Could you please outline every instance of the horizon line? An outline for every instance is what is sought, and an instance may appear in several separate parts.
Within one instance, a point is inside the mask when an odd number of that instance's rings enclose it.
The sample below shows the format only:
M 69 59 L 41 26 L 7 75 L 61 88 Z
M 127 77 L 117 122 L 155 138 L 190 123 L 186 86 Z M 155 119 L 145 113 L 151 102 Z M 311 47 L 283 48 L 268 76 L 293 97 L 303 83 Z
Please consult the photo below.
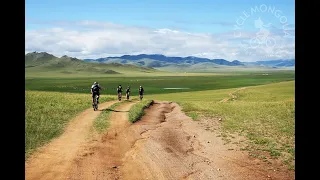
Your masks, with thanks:
M 159 55 L 164 56 L 169 58 L 176 57 L 181 58 L 192 57 L 201 59 L 216 60 L 225 60 L 229 62 L 237 61 L 245 63 L 255 62 L 264 61 L 273 61 L 282 60 L 286 61 L 295 60 L 295 58 L 283 59 L 266 60 L 252 61 L 248 61 L 232 60 L 232 61 L 222 58 L 217 58 L 213 59 L 201 57 L 193 56 L 192 55 L 188 56 L 168 56 L 161 54 L 154 53 L 152 54 L 143 54 L 145 53 L 135 55 L 133 54 L 125 54 L 118 56 L 111 56 L 96 58 L 81 58 L 69 56 L 65 54 L 60 57 L 53 54 L 51 54 L 47 52 L 43 51 L 39 52 L 37 51 L 27 52 L 25 51 L 25 55 L 32 53 L 46 53 L 54 56 L 60 58 L 65 56 L 78 59 L 81 60 L 95 60 L 105 58 L 121 58 L 121 56 L 131 56 L 148 55 Z

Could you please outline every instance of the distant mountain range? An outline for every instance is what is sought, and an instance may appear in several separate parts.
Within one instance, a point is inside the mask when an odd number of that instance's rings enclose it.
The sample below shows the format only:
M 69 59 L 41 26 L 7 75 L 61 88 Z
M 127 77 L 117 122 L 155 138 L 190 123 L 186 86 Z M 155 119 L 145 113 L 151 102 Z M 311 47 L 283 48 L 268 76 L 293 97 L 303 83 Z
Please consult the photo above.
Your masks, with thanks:
M 237 60 L 231 61 L 231 62 L 224 59 L 212 59 L 193 57 L 192 56 L 186 57 L 169 57 L 157 54 L 153 55 L 139 54 L 141 55 L 126 55 L 119 57 L 111 57 L 95 59 L 85 59 L 83 60 L 67 56 L 57 57 L 51 54 L 44 52 L 33 52 L 25 55 L 25 71 L 27 75 L 31 73 L 36 74 L 42 73 L 49 74 L 47 73 L 70 74 L 115 74 L 140 73 L 146 73 L 163 72 L 167 71 L 172 72 L 221 72 L 225 71 L 248 70 L 252 68 L 256 70 L 270 69 L 295 68 L 295 59 L 287 60 L 260 61 L 254 62 L 241 62 Z
M 295 65 L 295 59 L 291 59 L 287 60 L 274 60 L 264 61 L 248 62 L 244 63 L 245 65 L 249 65 L 264 66 L 281 67 L 294 67 Z
M 172 66 L 177 66 L 177 65 L 186 67 L 187 66 L 203 65 L 218 66 L 246 66 L 250 67 L 254 66 L 258 66 L 275 67 L 273 68 L 282 67 L 295 67 L 295 59 L 281 60 L 260 61 L 252 62 L 241 62 L 238 60 L 228 61 L 224 59 L 215 59 L 201 58 L 192 56 L 184 57 L 169 57 L 159 54 L 142 54 L 138 55 L 125 55 L 118 57 L 110 57 L 94 59 L 82 59 L 87 62 L 100 63 L 113 63 L 130 64 L 134 65 L 147 67 L 158 68 Z

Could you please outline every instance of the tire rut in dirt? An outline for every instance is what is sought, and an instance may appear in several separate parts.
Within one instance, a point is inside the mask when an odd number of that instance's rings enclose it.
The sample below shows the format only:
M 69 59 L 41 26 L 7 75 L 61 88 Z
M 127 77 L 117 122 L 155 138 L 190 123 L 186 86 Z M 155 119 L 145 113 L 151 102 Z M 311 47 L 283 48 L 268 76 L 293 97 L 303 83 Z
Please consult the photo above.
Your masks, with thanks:
M 175 108 L 178 106 L 176 103 L 166 102 L 155 102 L 153 106 L 146 110 L 146 115 L 138 122 L 131 126 L 132 132 L 140 132 L 141 138 L 137 139 L 131 150 L 127 152 L 126 156 L 123 160 L 123 166 L 120 170 L 121 177 L 124 179 L 183 179 L 199 171 L 193 167 L 198 166 L 201 164 L 205 165 L 209 162 L 206 158 L 192 154 L 195 149 L 201 148 L 199 142 L 191 136 L 183 131 L 181 128 L 183 121 L 190 119 L 186 116 L 178 109 L 175 112 Z M 203 177 L 206 179 L 211 179 L 208 177 Z
M 166 180 L 170 179 L 174 180 L 179 179 L 209 179 L 232 180 L 238 180 L 247 179 L 249 180 L 262 179 L 292 179 L 291 175 L 284 172 L 277 172 L 272 170 L 272 165 L 267 165 L 261 161 L 248 157 L 247 153 L 239 151 L 230 151 L 229 148 L 217 134 L 210 131 L 206 131 L 200 124 L 184 114 L 178 104 L 169 102 L 156 102 L 148 109 L 146 109 L 146 115 L 139 121 L 135 123 L 126 130 L 126 136 L 131 137 L 132 147 L 125 155 L 122 159 L 122 164 L 117 171 L 117 178 L 123 179 L 138 180 L 149 179 Z
M 170 179 L 174 180 L 179 179 L 218 179 L 222 180 L 227 179 L 268 179 L 270 171 L 258 161 L 254 161 L 241 152 L 237 151 L 229 151 L 221 139 L 217 134 L 205 130 L 200 124 L 184 114 L 178 104 L 170 102 L 161 102 L 155 101 L 149 108 L 145 109 L 145 115 L 138 121 L 132 124 L 129 123 L 125 112 L 120 113 L 112 112 L 112 124 L 107 134 L 93 145 L 92 152 L 78 159 L 71 174 L 70 179 L 132 179 L 140 180 L 149 179 L 165 180 Z M 278 174 L 280 178 L 276 178 L 276 172 L 271 179 L 290 179 L 289 176 Z M 126 111 L 130 109 L 131 105 L 122 105 L 118 110 Z
M 101 137 L 97 140 L 93 141 L 84 148 L 90 152 L 79 156 L 75 159 L 71 170 L 68 174 L 69 179 L 117 179 L 118 175 L 118 169 L 121 164 L 121 159 L 123 154 L 125 154 L 126 150 L 130 148 L 130 144 L 123 135 L 130 124 L 127 116 L 131 106 L 135 104 L 135 102 L 131 102 L 122 104 L 115 109 L 116 111 L 112 112 L 110 117 L 111 125 L 106 134 Z
M 74 165 L 69 174 L 69 179 L 123 179 L 123 173 L 120 172 L 123 166 L 123 159 L 128 152 L 134 147 L 135 143 L 140 140 L 144 139 L 143 134 L 151 130 L 155 130 L 161 123 L 166 122 L 166 113 L 172 112 L 172 108 L 169 103 L 154 103 L 151 109 L 145 109 L 146 115 L 140 120 L 133 124 L 129 123 L 127 115 L 127 112 L 134 103 L 120 105 L 116 110 L 121 112 L 112 112 L 111 119 L 111 126 L 107 132 L 102 138 L 88 146 L 90 153 L 86 153 L 84 156 L 80 156 L 74 161 Z

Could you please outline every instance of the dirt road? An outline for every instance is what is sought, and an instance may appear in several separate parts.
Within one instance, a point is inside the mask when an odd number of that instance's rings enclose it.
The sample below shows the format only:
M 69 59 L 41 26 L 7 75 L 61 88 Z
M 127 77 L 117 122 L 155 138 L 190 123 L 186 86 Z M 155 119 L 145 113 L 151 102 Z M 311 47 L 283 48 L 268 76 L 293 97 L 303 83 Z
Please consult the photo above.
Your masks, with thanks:
M 125 103 L 120 106 L 112 113 L 111 120 L 111 125 L 106 134 L 90 141 L 76 151 L 74 146 L 68 145 L 61 149 L 57 148 L 54 155 L 52 150 L 44 148 L 43 154 L 51 152 L 51 157 L 55 156 L 59 157 L 63 155 L 59 160 L 49 160 L 44 155 L 34 159 L 32 165 L 26 169 L 27 179 L 131 179 L 161 179 L 159 180 L 170 179 L 174 180 L 181 179 L 211 179 L 242 180 L 279 179 L 283 180 L 290 179 L 294 179 L 294 172 L 287 171 L 286 167 L 276 163 L 268 164 L 260 160 L 250 157 L 246 151 L 240 151 L 240 146 L 235 143 L 225 144 L 220 136 L 220 123 L 218 119 L 202 119 L 199 121 L 194 121 L 183 113 L 180 108 L 176 103 L 156 101 L 151 107 L 145 110 L 146 114 L 141 120 L 133 124 L 129 124 L 127 114 L 134 102 Z M 240 137 L 235 137 L 233 142 L 239 142 L 244 139 Z M 63 136 L 68 136 L 68 127 L 65 135 Z M 74 156 L 67 156 L 68 152 Z M 59 143 L 64 143 L 61 139 Z M 71 135 L 69 131 L 69 139 Z
M 81 113 L 75 118 L 74 118 L 66 128 L 64 133 L 60 137 L 55 139 L 50 143 L 43 147 L 29 159 L 25 164 L 25 173 L 26 179 L 63 179 L 64 175 L 71 164 L 73 160 L 76 156 L 80 148 L 86 141 L 88 137 L 89 131 L 92 126 L 93 122 L 98 116 L 102 111 L 95 111 L 91 108 Z M 99 109 L 104 109 L 108 107 L 117 102 L 118 101 L 111 101 L 99 105 Z

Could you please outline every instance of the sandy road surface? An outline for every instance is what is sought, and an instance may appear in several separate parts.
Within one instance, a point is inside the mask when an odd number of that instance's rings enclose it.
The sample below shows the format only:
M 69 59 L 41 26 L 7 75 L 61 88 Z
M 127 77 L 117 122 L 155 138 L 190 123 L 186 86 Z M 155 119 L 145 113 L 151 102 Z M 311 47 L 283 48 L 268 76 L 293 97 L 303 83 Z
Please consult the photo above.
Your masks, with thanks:
M 283 166 L 275 161 L 271 165 L 260 160 L 250 157 L 246 151 L 240 151 L 239 145 L 232 143 L 227 144 L 219 137 L 220 133 L 220 123 L 218 119 L 202 119 L 199 121 L 194 121 L 183 113 L 180 108 L 176 103 L 156 101 L 151 107 L 145 110 L 146 114 L 142 119 L 135 123 L 131 124 L 128 121 L 128 111 L 135 102 L 125 103 L 116 108 L 111 117 L 111 126 L 103 136 L 91 141 L 85 145 L 85 151 L 78 152 L 68 164 L 70 166 L 62 166 L 58 164 L 51 164 L 52 169 L 60 168 L 54 179 L 84 179 L 88 180 L 95 179 L 125 179 L 134 180 L 155 179 L 159 180 L 196 179 L 241 180 L 280 179 L 281 180 L 294 179 L 294 172 L 290 172 Z M 242 140 L 242 137 L 235 137 L 234 142 Z M 65 164 L 62 160 L 58 163 Z M 42 161 L 47 162 L 43 158 Z
M 128 112 L 134 103 L 135 102 L 131 102 L 119 105 L 111 115 L 111 126 L 105 135 L 97 140 L 94 140 L 86 146 L 87 152 L 84 154 L 78 156 L 75 160 L 69 173 L 67 177 L 70 179 L 87 179 L 85 180 L 94 179 L 116 179 L 118 176 L 118 169 L 121 163 L 121 159 L 123 154 L 130 148 L 130 138 L 126 139 L 125 132 L 130 126 L 128 119 Z
M 107 134 L 98 141 L 89 145 L 91 151 L 89 155 L 78 158 L 69 175 L 70 179 L 134 179 L 138 180 L 149 179 L 170 179 L 174 180 L 179 179 L 222 179 L 231 180 L 286 179 L 294 179 L 294 174 L 286 170 L 286 168 L 276 164 L 269 165 L 266 163 L 248 156 L 246 152 L 240 151 L 238 146 L 234 144 L 225 145 L 222 139 L 218 137 L 220 128 L 218 119 L 210 119 L 199 121 L 193 121 L 182 112 L 180 108 L 176 103 L 164 102 L 156 102 L 148 109 L 146 109 L 146 115 L 139 121 L 131 125 L 128 123 L 126 113 L 130 108 L 131 104 L 123 105 L 116 110 L 120 111 L 112 113 L 112 125 Z M 241 140 L 241 136 L 234 140 Z
M 294 179 L 294 173 L 288 172 L 286 168 L 275 164 L 269 165 L 256 159 L 249 157 L 246 152 L 240 151 L 238 146 L 234 144 L 225 145 L 223 140 L 218 136 L 219 128 L 219 121 L 213 119 L 203 120 L 199 122 L 192 120 L 184 114 L 176 103 L 164 102 L 157 102 L 151 108 L 146 111 L 147 115 L 124 132 L 133 134 L 135 132 L 137 139 L 131 149 L 125 155 L 119 168 L 119 178 L 122 179 L 210 179 L 240 180 L 277 179 Z M 241 140 L 241 136 L 234 139 Z

